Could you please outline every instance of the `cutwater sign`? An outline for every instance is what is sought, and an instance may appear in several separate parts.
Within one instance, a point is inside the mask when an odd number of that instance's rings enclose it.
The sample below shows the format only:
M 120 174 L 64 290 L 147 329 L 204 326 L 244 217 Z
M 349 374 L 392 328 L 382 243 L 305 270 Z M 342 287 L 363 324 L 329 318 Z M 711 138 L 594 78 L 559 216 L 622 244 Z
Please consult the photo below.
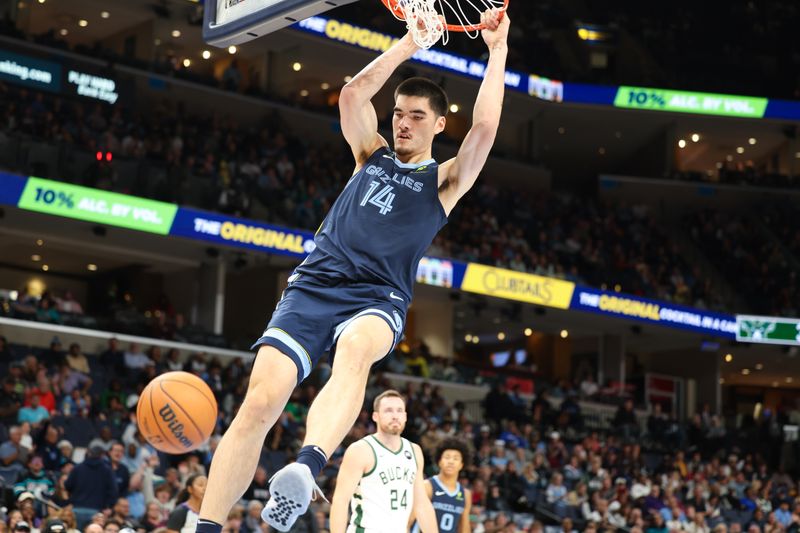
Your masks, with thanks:
M 185 237 L 272 253 L 287 255 L 303 258 L 315 248 L 312 232 L 289 229 L 245 219 L 241 219 L 185 208 L 181 208 L 176 217 L 170 235 Z
M 621 318 L 627 318 L 663 326 L 670 326 L 733 339 L 736 335 L 736 320 L 734 316 L 647 299 L 621 293 L 617 293 L 582 287 L 576 287 L 570 308 L 585 311 L 604 314 Z

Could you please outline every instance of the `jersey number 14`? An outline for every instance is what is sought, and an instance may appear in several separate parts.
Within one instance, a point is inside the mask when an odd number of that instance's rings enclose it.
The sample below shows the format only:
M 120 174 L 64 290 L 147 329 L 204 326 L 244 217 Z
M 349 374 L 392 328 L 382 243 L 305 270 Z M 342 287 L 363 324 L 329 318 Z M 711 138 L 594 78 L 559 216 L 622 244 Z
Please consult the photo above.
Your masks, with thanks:
M 385 215 L 392 210 L 393 206 L 392 203 L 396 195 L 392 192 L 394 187 L 390 185 L 386 185 L 376 193 L 376 189 L 380 186 L 380 182 L 374 181 L 370 183 L 368 190 L 359 205 L 364 206 L 368 203 L 377 206 L 381 215 Z

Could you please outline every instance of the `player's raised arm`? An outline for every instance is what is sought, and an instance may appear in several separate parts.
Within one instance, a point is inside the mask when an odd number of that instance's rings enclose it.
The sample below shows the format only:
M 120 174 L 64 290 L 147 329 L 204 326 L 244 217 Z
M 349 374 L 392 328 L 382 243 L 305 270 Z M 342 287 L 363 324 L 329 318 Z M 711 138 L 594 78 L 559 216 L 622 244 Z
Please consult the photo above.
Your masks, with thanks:
M 378 133 L 378 122 L 376 113 L 371 100 L 387 81 L 398 66 L 408 59 L 419 49 L 414 43 L 409 33 L 368 65 L 342 88 L 339 99 L 340 119 L 343 135 L 353 151 L 357 168 L 361 166 L 372 153 L 380 147 L 389 145 Z
M 493 9 L 483 13 L 481 20 L 487 27 L 480 33 L 489 49 L 489 59 L 482 83 L 473 110 L 473 124 L 461 145 L 456 157 L 444 163 L 440 171 L 446 173 L 440 183 L 442 192 L 440 196 L 445 209 L 449 213 L 461 197 L 471 188 L 484 166 L 494 142 L 498 128 L 502 109 L 505 87 L 505 69 L 508 50 L 507 39 L 510 22 L 508 14 Z
M 414 482 L 414 496 L 412 513 L 415 517 L 422 533 L 438 533 L 438 526 L 435 511 L 431 502 L 431 497 L 426 489 L 426 484 L 423 478 L 424 468 L 424 457 L 421 448 L 416 444 L 412 443 L 416 458 L 417 466 L 417 476 Z
M 374 467 L 374 455 L 370 451 L 366 443 L 359 441 L 348 447 L 344 455 L 340 469 L 337 476 L 334 495 L 332 500 L 329 520 L 331 533 L 346 533 L 348 521 L 348 509 L 350 501 L 363 475 Z

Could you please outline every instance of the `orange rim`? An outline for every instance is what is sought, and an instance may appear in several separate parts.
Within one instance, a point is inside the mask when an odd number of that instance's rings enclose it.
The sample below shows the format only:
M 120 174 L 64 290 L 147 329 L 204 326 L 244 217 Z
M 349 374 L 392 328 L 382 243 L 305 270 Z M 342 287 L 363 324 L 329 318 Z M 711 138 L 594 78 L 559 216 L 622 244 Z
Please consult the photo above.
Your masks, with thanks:
M 454 24 L 446 24 L 445 26 L 448 31 L 455 32 L 471 32 L 483 30 L 486 26 L 481 23 L 477 24 L 466 25 Z M 381 1 L 387 9 L 400 19 L 405 21 L 405 15 L 403 9 L 398 4 L 398 0 L 381 0 Z M 501 10 L 501 19 L 508 6 L 509 0 L 504 0 L 504 4 Z

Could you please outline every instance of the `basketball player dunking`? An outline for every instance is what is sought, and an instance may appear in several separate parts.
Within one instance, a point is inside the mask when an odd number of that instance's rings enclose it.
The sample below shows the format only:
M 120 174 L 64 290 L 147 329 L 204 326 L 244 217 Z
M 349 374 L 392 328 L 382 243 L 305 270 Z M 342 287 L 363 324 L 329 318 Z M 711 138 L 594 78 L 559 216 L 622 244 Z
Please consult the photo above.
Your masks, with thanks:
M 309 375 L 314 364 L 326 351 L 335 349 L 331 376 L 311 406 L 307 419 L 306 438 L 295 463 L 282 468 L 272 479 L 269 499 L 261 517 L 278 531 L 288 531 L 297 518 L 305 512 L 317 489 L 315 479 L 353 424 L 362 405 L 370 366 L 389 353 L 400 338 L 419 260 L 459 200 L 473 185 L 488 158 L 498 128 L 503 101 L 509 17 L 493 9 L 482 14 L 482 36 L 489 50 L 488 63 L 473 111 L 473 124 L 455 158 L 439 165 L 431 158 L 433 138 L 445 128 L 448 105 L 446 93 L 432 81 L 414 77 L 397 86 L 392 126 L 394 151 L 378 132 L 378 121 L 371 100 L 395 70 L 418 50 L 409 33 L 366 67 L 340 91 L 341 128 L 356 160 L 355 171 L 316 234 L 316 249 L 295 270 L 263 336 L 253 346 L 258 349 L 246 397 L 215 452 L 197 529 L 198 533 L 219 533 L 229 511 L 251 482 L 267 432 L 277 420 L 295 386 Z
M 436 458 L 439 473 L 423 483 L 427 498 L 431 500 L 436 516 L 436 521 L 439 533 L 468 533 L 472 531 L 469 518 L 471 507 L 471 492 L 467 489 L 462 488 L 459 479 L 461 471 L 465 465 L 469 463 L 469 449 L 466 443 L 458 439 L 452 438 L 447 438 L 437 447 Z M 420 519 L 412 529 L 412 533 L 417 533 L 420 529 Z
M 413 510 L 423 533 L 438 533 L 436 517 L 430 498 L 426 497 L 422 474 L 424 466 L 422 452 L 419 446 L 401 437 L 407 418 L 404 399 L 397 391 L 387 390 L 374 399 L 372 419 L 377 425 L 377 432 L 352 444 L 346 451 L 337 476 L 336 488 L 330 512 L 330 533 L 406 533 L 408 520 Z M 348 525 L 348 504 L 351 511 Z

